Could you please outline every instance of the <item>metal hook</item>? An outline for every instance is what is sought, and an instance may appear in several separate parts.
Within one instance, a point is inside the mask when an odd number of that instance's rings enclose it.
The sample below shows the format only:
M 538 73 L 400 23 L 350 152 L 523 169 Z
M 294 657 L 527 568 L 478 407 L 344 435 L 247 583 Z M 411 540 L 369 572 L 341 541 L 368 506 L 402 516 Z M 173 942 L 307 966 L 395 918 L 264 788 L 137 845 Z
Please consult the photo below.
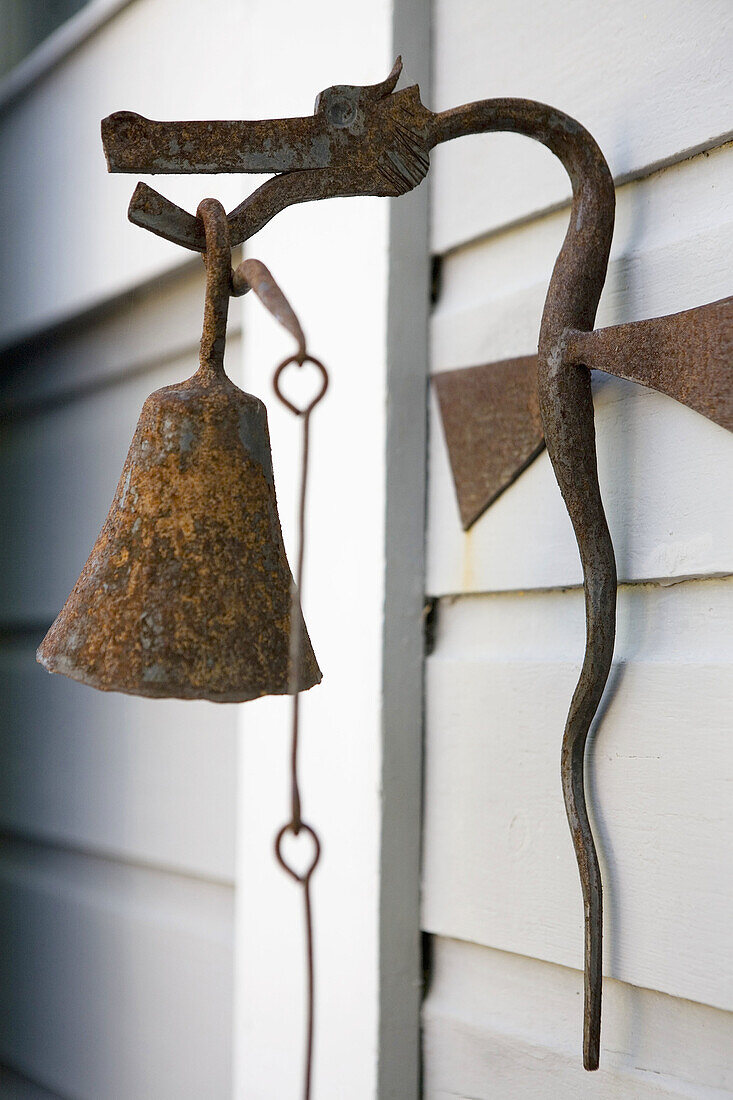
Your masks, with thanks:
M 300 322 L 286 297 L 269 270 L 261 261 L 251 258 L 241 262 L 232 274 L 231 282 L 232 288 L 231 293 L 235 296 L 240 296 L 252 289 L 266 308 L 295 339 L 298 346 L 297 359 L 301 364 L 306 357 L 306 341 Z
M 223 364 L 231 282 L 231 249 L 229 241 L 229 231 L 225 210 L 219 201 L 213 198 L 205 198 L 198 206 L 197 215 L 203 223 L 206 245 L 204 260 L 206 267 L 206 287 L 203 330 L 200 346 L 200 364 L 199 371 L 203 374 L 223 372 Z

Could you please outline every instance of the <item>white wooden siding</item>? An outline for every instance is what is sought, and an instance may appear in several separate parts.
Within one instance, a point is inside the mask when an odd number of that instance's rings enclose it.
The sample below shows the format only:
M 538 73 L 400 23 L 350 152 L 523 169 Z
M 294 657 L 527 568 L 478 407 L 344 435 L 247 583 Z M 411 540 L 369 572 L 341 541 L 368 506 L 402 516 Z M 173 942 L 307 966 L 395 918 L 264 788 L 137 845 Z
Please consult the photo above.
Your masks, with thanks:
M 155 708 L 145 707 L 138 698 L 82 693 L 75 684 L 51 677 L 39 678 L 35 668 L 35 638 L 9 640 L 0 650 L 0 690 L 3 700 L 3 716 L 0 722 L 0 753 L 4 764 L 0 776 L 0 828 L 24 836 L 199 876 L 231 884 L 234 876 L 234 779 L 231 772 L 235 736 L 233 719 L 209 706 L 166 702 Z
M 2 358 L 0 452 L 0 542 L 5 580 L 0 598 L 0 754 L 0 827 L 7 838 L 0 861 L 0 936 L 4 945 L 0 983 L 0 1061 L 34 1086 L 77 1099 L 227 1096 L 231 1088 L 233 987 L 236 713 L 207 704 L 159 703 L 93 691 L 45 672 L 34 661 L 35 646 L 67 595 L 104 520 L 144 397 L 153 389 L 184 377 L 195 370 L 201 311 L 199 264 L 68 328 L 6 352 Z M 236 360 L 240 349 L 236 315 L 229 350 Z
M 733 1071 L 729 1057 L 732 1039 L 731 1014 L 611 980 L 604 981 L 603 1056 L 599 1071 L 590 1075 L 578 1068 L 579 1016 L 582 1006 L 582 973 L 524 957 L 439 937 L 434 940 L 430 994 L 424 1015 L 424 1045 L 428 1072 L 424 1095 L 427 1100 L 445 1100 L 456 1097 L 486 1100 L 658 1100 L 676 1098 L 723 1100 L 733 1090 Z
M 193 275 L 180 279 L 174 308 L 169 290 L 158 304 L 152 291 L 142 313 L 140 335 L 144 341 L 150 328 L 157 327 L 149 361 L 142 358 L 135 311 L 123 306 L 122 317 L 90 325 L 82 338 L 54 339 L 52 348 L 42 347 L 42 365 L 36 364 L 28 400 L 16 398 L 17 412 L 4 429 L 3 469 L 0 478 L 0 525 L 9 583 L 0 592 L 0 614 L 5 622 L 49 620 L 58 612 L 59 592 L 69 592 L 106 516 L 143 402 L 150 391 L 190 375 L 196 367 L 202 310 L 200 298 L 201 281 Z M 5 359 L 13 376 L 0 391 L 21 388 L 26 354 L 23 348 Z M 228 343 L 228 356 L 236 366 L 239 347 L 236 320 Z M 51 539 L 56 530 L 64 533 L 49 552 Z
M 585 0 L 544 3 L 539 0 L 438 0 L 435 6 L 433 103 L 440 110 L 487 97 L 520 96 L 548 103 L 579 119 L 601 144 L 615 178 L 625 180 L 718 144 L 733 135 L 730 107 L 733 79 L 729 58 L 733 49 L 733 28 L 729 0 L 646 0 L 606 4 Z M 567 201 L 570 193 L 566 172 L 556 159 L 536 144 L 515 134 L 465 138 L 437 149 L 433 155 L 433 246 L 441 252 Z
M 15 840 L 4 844 L 0 858 L 0 895 L 2 899 L 2 1059 L 63 1096 L 91 1098 L 225 1097 L 230 1088 L 232 889 L 189 877 Z
M 733 1010 L 733 983 L 728 930 L 733 877 L 731 870 L 733 811 L 726 761 L 730 743 L 733 664 L 730 624 L 733 613 L 733 582 L 710 580 L 673 586 L 629 586 L 621 589 L 615 666 L 588 761 L 588 779 L 606 889 L 604 973 L 615 979 Z M 436 651 L 428 662 L 427 701 L 430 726 L 427 760 L 423 926 L 426 930 L 574 967 L 582 967 L 582 907 L 576 866 L 559 785 L 559 750 L 568 704 L 580 671 L 584 633 L 582 591 L 463 598 L 439 604 Z
M 427 1097 L 719 1097 L 732 1092 L 733 994 L 729 917 L 733 901 L 731 857 L 733 542 L 733 436 L 667 398 L 610 377 L 594 378 L 600 480 L 622 579 L 615 664 L 588 753 L 587 778 L 604 876 L 604 1018 L 600 1073 L 582 1071 L 582 903 L 559 783 L 559 751 L 565 717 L 584 651 L 584 618 L 577 547 L 546 453 L 542 455 L 466 534 L 461 530 L 440 420 L 431 400 L 427 591 L 437 598 L 435 648 L 427 664 L 423 928 L 433 936 L 432 979 L 424 1009 L 425 1091 Z M 436 107 L 494 95 L 525 95 L 563 108 L 586 124 L 605 151 L 617 180 L 617 228 L 597 323 L 605 325 L 673 312 L 730 295 L 733 236 L 730 53 L 733 24 L 727 3 L 545 4 L 438 0 L 434 34 Z M 568 182 L 549 153 L 520 138 L 496 137 L 466 140 L 435 153 L 432 246 L 442 257 L 442 286 L 430 326 L 434 372 L 533 352 L 549 276 L 567 224 Z
M 4 200 L 14 215 L 6 220 L 0 251 L 4 270 L 14 272 L 3 288 L 5 306 L 0 323 L 0 343 L 10 343 L 110 299 L 180 265 L 186 254 L 169 242 L 129 225 L 126 209 L 137 177 L 108 174 L 101 147 L 100 120 L 117 109 L 136 110 L 152 118 L 220 118 L 222 104 L 237 99 L 237 117 L 256 117 L 258 88 L 248 76 L 247 52 L 255 48 L 251 40 L 251 5 L 207 0 L 205 20 L 198 4 L 173 0 L 139 0 L 128 5 L 0 115 L 0 170 Z M 234 176 L 209 178 L 203 189 L 200 177 L 168 177 L 164 185 L 153 177 L 144 177 L 188 210 L 194 210 L 204 194 L 214 194 L 231 210 L 258 181 Z M 311 110 L 316 89 L 304 89 L 299 109 Z M 205 79 L 196 78 L 207 58 Z
M 94 4 L 101 26 L 26 87 L 0 114 L 0 178 L 8 212 L 2 242 L 3 280 L 0 483 L 0 543 L 4 580 L 0 597 L 0 679 L 2 683 L 0 821 L 9 838 L 0 873 L 4 971 L 0 999 L 0 1057 L 10 1076 L 7 1094 L 43 1088 L 75 1100 L 224 1097 L 232 1093 L 232 1064 L 236 794 L 236 710 L 200 704 L 156 703 L 96 693 L 44 673 L 33 661 L 35 644 L 60 607 L 84 562 L 109 506 L 142 401 L 151 389 L 183 378 L 195 369 L 202 312 L 201 260 L 129 225 L 125 211 L 135 179 L 107 175 L 99 134 L 100 118 L 117 108 L 136 108 L 153 117 L 219 117 L 235 92 L 237 114 L 247 114 L 243 58 L 251 5 L 208 4 L 204 19 L 199 6 L 163 0 L 141 0 L 110 17 L 109 2 Z M 169 179 L 164 191 L 192 210 L 202 195 L 200 180 Z M 244 196 L 241 179 L 210 180 L 207 190 L 232 206 Z M 238 308 L 233 308 L 228 355 L 236 375 L 241 356 Z
M 31 1081 L 27 1078 L 4 1066 L 0 1066 L 0 1096 L 5 1100 L 56 1100 L 55 1096 Z

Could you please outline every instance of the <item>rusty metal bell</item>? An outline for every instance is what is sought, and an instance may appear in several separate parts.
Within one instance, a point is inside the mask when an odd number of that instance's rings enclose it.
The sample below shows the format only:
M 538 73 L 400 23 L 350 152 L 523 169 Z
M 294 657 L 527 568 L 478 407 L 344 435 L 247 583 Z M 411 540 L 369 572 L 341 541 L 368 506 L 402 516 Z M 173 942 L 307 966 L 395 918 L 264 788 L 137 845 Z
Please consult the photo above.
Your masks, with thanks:
M 299 668 L 290 669 L 292 583 L 277 511 L 266 409 L 260 400 L 240 390 L 222 371 L 230 272 L 228 240 L 216 239 L 210 216 L 207 221 L 207 296 L 200 368 L 188 381 L 158 390 L 146 399 L 106 522 L 67 601 L 38 650 L 37 659 L 49 672 L 58 672 L 99 689 L 148 696 L 232 702 L 304 690 L 319 682 L 321 675 L 297 604 L 301 642 Z

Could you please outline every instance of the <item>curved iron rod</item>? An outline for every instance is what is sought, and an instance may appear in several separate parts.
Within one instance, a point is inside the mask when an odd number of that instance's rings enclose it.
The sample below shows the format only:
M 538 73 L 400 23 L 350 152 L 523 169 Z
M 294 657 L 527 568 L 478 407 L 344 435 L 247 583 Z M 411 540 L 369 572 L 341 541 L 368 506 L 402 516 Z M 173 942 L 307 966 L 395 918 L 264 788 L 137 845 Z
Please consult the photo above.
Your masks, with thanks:
M 231 280 L 232 296 L 241 296 L 251 289 L 276 320 L 293 336 L 297 344 L 297 356 L 300 362 L 306 357 L 306 340 L 299 320 L 288 300 L 265 264 L 255 258 L 249 258 L 242 261 L 232 273 Z
M 600 1046 L 602 963 L 602 880 L 587 808 L 584 779 L 584 747 L 609 674 L 614 646 L 617 580 L 614 553 L 601 498 L 597 472 L 594 419 L 589 369 L 568 363 L 565 348 L 569 330 L 591 331 L 605 278 L 614 222 L 615 193 L 608 165 L 591 135 L 576 121 L 546 105 L 524 100 L 489 100 L 460 107 L 435 116 L 432 129 L 433 144 L 467 134 L 500 130 L 517 132 L 541 142 L 561 160 L 572 182 L 573 196 L 568 231 L 555 264 L 543 312 L 539 342 L 538 379 L 541 414 L 549 456 L 575 531 L 583 569 L 586 613 L 586 646 L 582 670 L 570 707 L 563 738 L 561 764 L 563 794 L 581 880 L 585 921 L 584 1030 L 583 1059 L 586 1070 L 598 1069 Z

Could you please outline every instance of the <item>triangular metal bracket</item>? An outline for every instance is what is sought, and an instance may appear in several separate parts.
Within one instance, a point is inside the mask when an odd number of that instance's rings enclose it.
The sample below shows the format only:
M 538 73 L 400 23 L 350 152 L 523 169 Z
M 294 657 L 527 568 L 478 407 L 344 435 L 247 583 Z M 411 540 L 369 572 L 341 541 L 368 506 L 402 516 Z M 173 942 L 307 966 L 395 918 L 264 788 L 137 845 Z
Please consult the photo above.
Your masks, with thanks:
M 436 374 L 433 380 L 441 415 L 463 527 L 467 530 L 540 453 L 544 445 L 536 386 L 537 356 L 528 356 Z M 568 333 L 565 365 L 583 365 L 633 381 L 666 394 L 733 432 L 733 297 L 675 314 L 596 330 Z

